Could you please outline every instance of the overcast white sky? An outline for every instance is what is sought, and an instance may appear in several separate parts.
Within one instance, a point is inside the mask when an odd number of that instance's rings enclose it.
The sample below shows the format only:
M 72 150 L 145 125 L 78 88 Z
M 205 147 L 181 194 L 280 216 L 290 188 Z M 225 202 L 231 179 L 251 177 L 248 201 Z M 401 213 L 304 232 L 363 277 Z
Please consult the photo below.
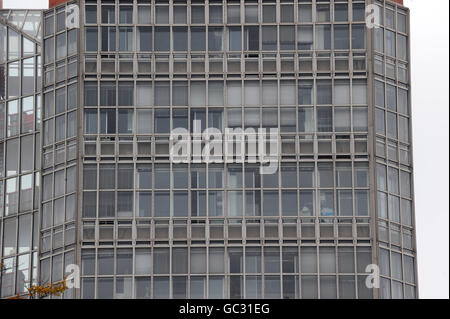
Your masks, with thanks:
M 415 195 L 419 274 L 419 294 L 421 298 L 449 298 L 449 94 L 448 90 L 449 82 L 449 0 L 405 0 L 405 4 L 411 11 L 412 94 L 414 162 L 415 174 Z M 4 0 L 4 7 L 27 8 L 46 8 L 49 0 Z
M 405 5 L 410 8 L 411 20 L 412 87 L 413 136 L 415 181 L 415 197 L 419 274 L 419 297 L 424 298 L 449 298 L 449 90 L 449 0 L 405 0 Z

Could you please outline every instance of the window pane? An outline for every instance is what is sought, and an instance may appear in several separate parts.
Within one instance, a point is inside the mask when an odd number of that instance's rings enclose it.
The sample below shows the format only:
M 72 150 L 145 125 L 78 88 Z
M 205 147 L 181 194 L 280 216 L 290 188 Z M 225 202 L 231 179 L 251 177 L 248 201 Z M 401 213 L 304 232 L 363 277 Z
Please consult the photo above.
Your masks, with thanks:
M 209 50 L 212 51 L 222 51 L 223 49 L 223 28 L 219 27 L 210 27 L 208 31 L 208 36 Z
M 152 27 L 147 27 L 141 26 L 137 28 L 138 35 L 137 33 L 137 50 L 140 51 L 152 51 Z
M 173 50 L 176 51 L 187 51 L 188 47 L 188 32 L 187 27 L 174 27 L 173 30 Z
M 169 51 L 170 47 L 170 28 L 168 27 L 155 27 L 155 50 L 158 51 Z
M 241 28 L 239 27 L 229 27 L 228 29 L 228 33 L 229 41 L 228 50 L 233 51 L 240 51 L 241 49 L 241 38 L 242 40 L 241 32 Z
M 85 35 L 86 39 L 85 40 L 85 47 L 86 51 L 97 51 L 98 39 L 98 32 L 97 27 L 86 27 L 85 30 L 86 34 Z M 47 53 L 47 49 L 46 47 L 46 51 Z M 45 61 L 48 62 L 50 61 Z
M 274 26 L 263 26 L 262 29 L 262 50 L 276 50 L 277 48 L 277 28 Z
M 317 25 L 316 28 L 316 49 L 319 50 L 330 50 L 331 48 L 331 30 L 330 25 Z
M 349 29 L 348 25 L 334 25 L 334 48 L 339 50 L 340 49 L 349 49 Z
M 206 32 L 204 27 L 191 27 L 191 50 L 196 51 L 205 51 L 206 45 Z M 195 8 L 199 8 L 197 7 L 192 7 L 192 11 Z

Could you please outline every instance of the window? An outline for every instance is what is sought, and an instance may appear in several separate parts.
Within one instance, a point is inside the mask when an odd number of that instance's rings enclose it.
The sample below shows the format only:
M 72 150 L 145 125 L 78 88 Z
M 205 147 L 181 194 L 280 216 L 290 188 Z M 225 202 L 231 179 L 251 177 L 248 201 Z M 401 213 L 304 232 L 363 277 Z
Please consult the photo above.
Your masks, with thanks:
M 406 26 L 407 20 L 406 15 L 399 13 L 397 15 L 397 25 L 398 31 L 405 33 L 407 32 L 407 24 Z
M 170 105 L 170 83 L 168 82 L 155 82 L 155 106 L 166 106 Z
M 174 217 L 187 217 L 188 215 L 188 207 L 189 209 L 188 200 L 188 192 L 174 192 L 173 195 L 173 213 Z
M 170 196 L 169 192 L 155 192 L 154 194 L 155 198 L 154 203 L 154 216 L 157 217 L 169 217 L 170 211 Z
M 33 129 L 33 125 L 35 117 L 34 116 L 34 99 L 33 97 L 30 97 L 22 99 L 22 133 L 26 133 L 32 131 Z
M 97 95 L 98 97 L 97 88 L 97 82 L 85 82 L 84 91 L 84 105 L 87 106 L 97 106 L 98 104 Z
M 395 113 L 387 112 L 386 113 L 386 124 L 387 122 L 386 130 L 387 136 L 396 139 L 398 135 L 397 132 L 397 116 Z
M 335 131 L 338 132 L 350 132 L 351 128 L 351 117 L 350 108 L 348 107 L 336 107 L 334 110 L 334 123 Z
M 298 26 L 297 29 L 297 45 L 299 50 L 310 50 L 312 49 L 313 41 L 313 27 L 311 26 Z
M 112 249 L 99 249 L 98 252 L 98 274 L 101 275 L 112 275 L 114 270 L 114 250 Z
M 330 50 L 331 48 L 331 34 L 330 25 L 317 25 L 316 28 L 316 49 L 319 50 Z
M 264 249 L 264 272 L 267 273 L 279 273 L 280 271 L 280 253 L 279 248 L 276 248 L 268 247 Z
M 136 188 L 141 189 L 151 189 L 152 187 L 152 170 L 151 165 L 142 164 L 138 165 L 137 164 L 136 173 Z
M 386 31 L 386 40 L 385 38 L 386 46 L 386 54 L 387 54 L 394 57 L 396 56 L 396 52 L 395 37 L 395 32 L 394 32 L 387 30 Z
M 55 113 L 58 114 L 63 112 L 66 111 L 66 89 L 64 88 L 59 88 L 61 89 L 57 89 L 55 95 Z
M 115 22 L 115 7 L 111 5 L 102 5 L 102 23 L 107 24 L 114 24 Z
M 119 109 L 118 126 L 118 133 L 127 134 L 133 134 L 134 110 L 132 109 Z
M 107 218 L 115 217 L 116 204 L 116 200 L 114 192 L 100 192 L 99 196 L 98 215 L 100 217 L 109 217 Z
M 66 121 L 65 115 L 60 115 L 62 116 L 56 117 L 55 122 L 55 139 L 57 142 L 60 141 L 65 138 L 65 134 L 66 130 L 65 119 Z
M 400 88 L 398 90 L 398 110 L 400 113 L 408 115 L 409 114 L 408 107 L 408 91 Z
M 369 195 L 367 190 L 356 190 L 355 193 L 355 210 L 356 208 L 355 214 L 358 216 L 369 216 Z
M 280 8 L 280 22 L 284 23 L 289 22 L 294 22 L 294 6 L 292 5 L 282 5 Z
M 119 51 L 133 51 L 134 35 L 133 28 L 131 27 L 119 27 Z
M 157 24 L 168 24 L 169 22 L 169 6 L 157 6 L 156 9 L 155 15 Z
M 97 27 L 86 27 L 85 30 L 85 47 L 86 51 L 97 51 L 98 45 L 98 31 Z M 48 50 L 52 48 L 46 48 L 45 52 L 49 52 Z M 47 43 L 48 39 L 47 41 L 46 39 L 46 45 Z M 50 61 L 45 61 L 48 62 Z
M 255 26 L 245 26 L 244 29 L 244 50 L 253 51 L 255 51 L 259 50 L 259 46 L 260 42 L 259 37 L 259 27 Z
M 187 248 L 173 248 L 172 251 L 172 273 L 177 274 L 186 274 L 188 271 L 188 255 Z
M 308 191 L 302 190 L 304 191 L 300 191 L 300 215 L 303 216 L 314 216 L 314 200 L 315 202 L 314 195 L 314 191 Z
M 280 110 L 280 124 L 281 132 L 295 132 L 296 130 L 296 112 L 295 108 L 285 108 Z
M 343 22 L 348 21 L 348 5 L 346 4 L 335 4 L 334 11 L 334 21 L 339 22 Z
M 153 96 L 152 83 L 150 82 L 137 82 L 136 85 L 136 99 L 137 97 L 136 105 L 139 106 L 149 106 L 153 105 Z
M 155 50 L 158 51 L 169 51 L 170 49 L 170 28 L 168 27 L 155 27 Z
M 316 22 L 329 22 L 330 20 L 330 6 L 327 4 L 319 4 L 317 5 L 316 6 Z
M 102 51 L 115 51 L 116 49 L 116 28 L 114 27 L 109 27 L 105 26 L 103 27 L 102 28 L 102 32 L 101 36 L 102 38 Z
M 131 249 L 117 249 L 116 266 L 116 273 L 119 274 L 132 274 L 133 270 L 133 250 Z
M 352 112 L 353 110 L 353 129 L 356 133 L 357 131 L 366 132 L 368 129 L 368 111 L 367 107 L 353 107 Z
M 223 191 L 209 191 L 208 194 L 208 199 L 209 203 L 208 208 L 208 215 L 211 216 L 223 216 Z
M 278 192 L 276 191 L 264 191 L 263 194 L 263 212 L 264 216 L 278 216 L 279 212 L 279 208 L 278 205 L 279 199 Z
M 280 26 L 280 50 L 294 50 L 295 48 L 295 30 L 294 26 Z
M 259 99 L 260 94 L 259 93 L 259 82 L 255 81 L 245 81 L 245 105 L 248 106 L 257 106 L 260 104 Z
M 375 105 L 383 107 L 385 106 L 385 97 L 384 84 L 383 82 L 375 81 Z
M 28 59 L 24 59 L 23 62 L 22 71 L 23 75 L 22 82 L 22 95 L 27 95 L 32 94 L 34 93 L 35 81 L 35 76 L 37 72 L 35 70 L 35 60 L 34 58 L 30 58 Z
M 332 104 L 332 97 L 331 82 L 326 80 L 320 80 L 316 82 L 317 88 L 317 104 L 320 105 L 328 104 Z
M 228 36 L 229 40 L 228 49 L 230 51 L 240 51 L 241 49 L 241 38 L 242 40 L 241 33 L 241 27 L 229 27 L 228 30 Z
M 277 28 L 274 26 L 263 26 L 262 29 L 262 50 L 277 50 Z
M 121 106 L 133 106 L 134 104 L 134 83 L 132 82 L 119 82 L 118 87 L 118 105 Z
M 334 208 L 334 196 L 333 191 L 327 191 L 321 190 L 320 193 L 320 215 L 323 216 L 331 216 L 335 215 Z
M 151 134 L 152 132 L 152 110 L 143 109 L 139 109 L 135 111 L 137 112 L 137 113 L 136 122 L 137 120 L 136 126 L 137 124 L 137 133 L 140 134 Z
M 303 23 L 304 22 L 312 22 L 312 5 L 308 4 L 299 4 L 298 7 L 298 21 Z
M 59 59 L 66 56 L 66 35 L 67 34 L 63 33 L 56 36 L 56 59 Z
M 384 52 L 384 29 L 382 28 L 375 28 L 374 33 L 374 46 L 375 50 L 380 52 Z
M 67 106 L 68 110 L 71 110 L 77 107 L 78 105 L 78 85 L 79 84 L 75 83 L 70 85 L 67 87 Z
M 350 84 L 348 80 L 336 80 L 334 84 L 334 104 L 337 105 L 349 105 L 350 103 Z
M 19 121 L 20 117 L 19 112 L 19 106 L 18 104 L 19 100 L 16 100 L 8 102 L 7 107 L 7 115 L 8 113 L 7 122 L 7 136 L 14 136 L 19 134 L 20 127 L 19 126 Z
M 348 50 L 349 48 L 349 41 L 350 43 L 349 34 L 349 26 L 347 25 L 334 25 L 334 48 L 338 50 L 341 49 Z
M 387 108 L 393 111 L 396 111 L 397 109 L 397 102 L 396 91 L 396 87 L 389 84 L 386 84 L 386 104 Z
M 335 248 L 333 247 L 320 247 L 319 252 L 319 266 L 320 270 L 318 270 L 322 273 L 332 273 L 336 272 L 336 255 Z
M 365 49 L 366 45 L 366 37 L 365 26 L 361 24 L 362 25 L 357 24 L 353 24 L 352 27 L 352 49 Z
M 223 22 L 222 11 L 222 6 L 218 5 L 210 5 L 209 8 L 209 23 L 219 23 L 219 24 Z
M 122 24 L 132 24 L 133 22 L 133 7 L 131 6 L 120 6 L 119 9 L 119 23 Z
M 137 192 L 136 195 L 135 211 L 137 217 L 151 217 L 152 205 L 152 193 L 150 192 Z
M 275 23 L 276 21 L 276 6 L 272 5 L 267 5 L 263 6 L 263 22 L 266 23 Z
M 403 35 L 399 35 L 397 36 L 398 46 L 398 58 L 404 60 L 408 60 L 408 50 L 407 41 L 407 37 Z
M 173 44 L 172 46 L 174 51 L 187 51 L 188 49 L 188 31 L 187 27 L 173 27 Z
M 154 248 L 153 260 L 154 272 L 156 274 L 168 274 L 170 271 L 170 262 L 169 249 L 167 248 Z
M 191 50 L 196 51 L 205 51 L 206 47 L 206 34 L 205 27 L 191 27 Z M 198 7 L 192 7 L 192 9 L 196 8 Z
M 191 9 L 191 23 L 194 24 L 201 24 L 205 23 L 205 18 L 204 7 L 202 6 L 192 6 Z
M 352 83 L 352 104 L 363 105 L 367 104 L 367 85 L 365 80 L 353 80 Z
M 138 11 L 137 9 L 138 17 L 138 23 L 141 24 L 151 24 L 152 18 L 152 13 L 151 11 L 152 7 L 150 6 L 138 6 Z
M 353 21 L 364 21 L 365 19 L 365 5 L 363 4 L 353 3 L 352 7 L 353 9 Z
M 187 109 L 173 109 L 172 112 L 172 119 L 173 123 L 172 126 L 174 129 L 179 128 L 189 129 L 188 128 L 188 113 Z
M 282 215 L 285 216 L 297 216 L 298 209 L 297 207 L 298 203 L 297 196 L 297 192 L 295 191 L 283 191 L 282 194 Z
M 208 31 L 208 35 L 209 49 L 211 51 L 222 51 L 223 49 L 223 28 L 221 27 L 210 27 Z
M 258 6 L 256 5 L 245 5 L 245 22 L 248 23 L 257 23 L 258 21 Z
M 187 22 L 187 7 L 185 6 L 175 6 L 173 7 L 174 15 L 174 23 L 177 24 L 186 24 Z
M 318 107 L 317 110 L 317 130 L 320 132 L 332 132 L 333 130 L 333 114 L 332 107 Z
M 100 105 L 103 106 L 115 106 L 116 104 L 116 83 L 114 82 L 109 82 L 103 81 L 101 82 L 100 93 Z
M 238 5 L 228 5 L 227 8 L 227 22 L 228 24 L 235 23 L 240 23 L 240 6 Z
M 138 27 L 137 28 L 137 50 L 140 51 L 152 51 L 152 27 L 142 26 Z
M 224 106 L 223 89 L 224 87 L 223 82 L 211 82 L 211 80 L 208 84 L 208 105 L 211 106 Z
M 8 97 L 12 98 L 20 96 L 20 91 L 19 93 L 20 85 L 20 66 L 19 62 L 8 63 L 8 85 L 7 89 Z
M 8 46 L 9 44 L 8 53 L 8 60 L 16 59 L 16 58 L 20 57 L 21 42 L 20 40 L 21 38 L 19 34 L 12 29 L 8 27 Z M 48 46 L 49 48 L 53 49 L 53 38 L 52 38 L 45 41 L 46 50 L 47 50 L 47 42 L 51 41 L 51 45 Z M 46 59 L 45 58 L 46 62 L 52 60 L 53 56 L 48 60 Z
M 97 110 L 95 109 L 89 109 L 85 110 L 84 118 L 85 122 L 85 134 L 97 134 Z

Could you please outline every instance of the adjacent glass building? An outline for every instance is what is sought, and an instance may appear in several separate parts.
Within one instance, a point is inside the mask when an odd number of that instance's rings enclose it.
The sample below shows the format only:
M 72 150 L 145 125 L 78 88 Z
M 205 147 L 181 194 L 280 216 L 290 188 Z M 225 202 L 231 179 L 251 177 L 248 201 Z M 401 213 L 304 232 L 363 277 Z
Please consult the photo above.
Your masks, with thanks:
M 23 292 L 32 284 L 61 281 L 69 264 L 80 265 L 81 288 L 68 290 L 63 298 L 417 298 L 417 284 L 412 169 L 409 55 L 409 11 L 397 2 L 376 0 L 88 0 L 68 1 L 45 11 L 0 11 L 0 256 L 4 269 L 1 279 L 1 297 Z M 195 119 L 205 128 L 279 128 L 278 172 L 260 175 L 259 164 L 249 163 L 248 158 L 236 163 L 197 163 L 175 164 L 170 160 L 171 130 L 182 127 L 192 132 Z M 370 263 L 380 266 L 380 286 L 373 289 L 366 285 Z M 373 5 L 380 24 L 373 28 L 366 26 L 366 5 Z

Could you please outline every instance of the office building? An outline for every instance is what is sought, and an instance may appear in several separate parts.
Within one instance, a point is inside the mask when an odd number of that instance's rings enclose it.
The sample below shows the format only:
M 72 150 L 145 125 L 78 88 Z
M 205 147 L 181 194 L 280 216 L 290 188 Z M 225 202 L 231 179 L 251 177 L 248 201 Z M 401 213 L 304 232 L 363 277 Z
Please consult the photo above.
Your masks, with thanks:
M 0 120 L 1 258 L 9 277 L 1 276 L 1 297 L 23 293 L 30 284 L 61 281 L 69 264 L 80 265 L 82 288 L 67 290 L 64 298 L 417 298 L 417 284 L 412 171 L 409 30 L 409 10 L 398 1 L 368 0 L 169 0 L 83 0 L 52 2 L 49 10 L 0 10 Z M 278 129 L 277 171 L 272 174 L 261 174 L 260 163 L 251 163 L 248 152 L 235 161 L 173 163 L 171 155 L 171 130 L 181 127 L 194 134 L 194 121 L 201 121 L 201 129 Z M 379 287 L 366 284 L 372 269 L 369 265 L 378 265 L 380 273 Z M 374 5 L 374 25 L 365 15 L 367 5 Z

